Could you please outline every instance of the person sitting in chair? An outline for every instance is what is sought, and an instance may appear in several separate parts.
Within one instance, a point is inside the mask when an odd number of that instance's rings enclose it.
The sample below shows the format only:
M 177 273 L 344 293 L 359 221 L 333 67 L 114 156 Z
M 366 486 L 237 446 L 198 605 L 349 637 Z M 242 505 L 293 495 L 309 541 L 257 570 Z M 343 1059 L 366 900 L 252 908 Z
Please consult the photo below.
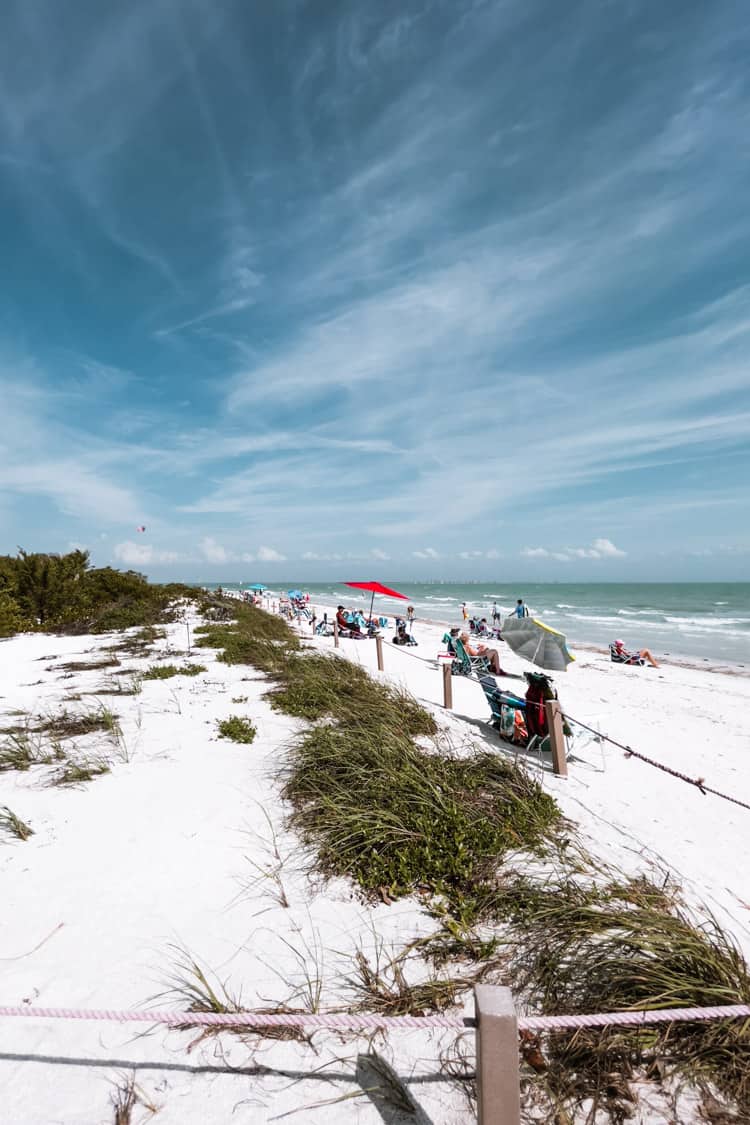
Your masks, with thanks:
M 344 612 L 344 605 L 337 606 L 336 620 L 339 630 L 358 636 L 362 635 L 359 624 L 355 621 L 348 621 Z
M 401 645 L 416 646 L 417 642 L 411 637 L 407 630 L 407 626 L 404 621 L 399 619 L 397 622 L 397 631 L 391 642 L 395 645 Z
M 475 646 L 470 645 L 469 640 L 469 633 L 463 632 L 460 638 L 464 648 L 468 655 L 474 657 L 483 656 L 488 662 L 493 675 L 498 676 L 507 674 L 502 669 L 500 665 L 499 655 L 496 649 L 490 649 L 481 643 Z
M 453 642 L 459 637 L 460 629 L 457 627 L 451 628 L 449 633 L 445 633 L 442 639 L 444 644 L 446 645 L 447 651 L 454 657 L 456 654 L 455 646 Z
M 659 665 L 649 650 L 645 648 L 632 653 L 625 649 L 623 640 L 617 639 L 610 647 L 610 653 L 612 662 L 630 665 L 642 665 L 647 662 L 654 667 L 659 667 Z

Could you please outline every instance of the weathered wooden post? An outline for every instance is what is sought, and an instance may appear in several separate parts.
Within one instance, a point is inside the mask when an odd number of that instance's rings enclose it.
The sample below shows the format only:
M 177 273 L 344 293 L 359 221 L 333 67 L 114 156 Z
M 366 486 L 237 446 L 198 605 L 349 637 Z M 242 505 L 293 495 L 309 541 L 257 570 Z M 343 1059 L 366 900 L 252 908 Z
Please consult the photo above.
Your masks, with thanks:
M 562 713 L 558 700 L 545 700 L 545 710 L 552 754 L 553 773 L 564 777 L 568 776 L 565 739 L 563 729 Z
M 452 709 L 453 705 L 452 694 L 452 674 L 450 661 L 445 661 L 442 666 L 443 682 L 444 708 L 448 709 Z
M 518 1024 L 511 991 L 508 987 L 476 985 L 474 990 L 477 1025 L 476 1050 L 478 1125 L 520 1125 L 519 1055 Z
M 380 671 L 384 671 L 383 655 L 382 638 L 376 635 L 377 666 Z
M 339 646 L 339 636 L 338 623 L 336 618 L 334 618 L 333 627 L 334 645 L 337 649 Z

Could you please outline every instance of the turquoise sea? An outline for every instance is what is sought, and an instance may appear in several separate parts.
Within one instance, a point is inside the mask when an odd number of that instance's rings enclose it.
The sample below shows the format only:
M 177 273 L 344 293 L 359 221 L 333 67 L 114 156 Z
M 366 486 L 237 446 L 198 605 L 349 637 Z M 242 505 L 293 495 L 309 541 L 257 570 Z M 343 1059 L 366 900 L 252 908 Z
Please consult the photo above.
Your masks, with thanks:
M 417 617 L 446 624 L 460 621 L 460 605 L 465 600 L 471 612 L 490 617 L 493 600 L 505 615 L 522 596 L 533 614 L 567 635 L 569 641 L 604 646 L 616 638 L 622 638 L 628 647 L 649 647 L 657 654 L 750 666 L 750 583 L 602 584 L 541 584 L 509 585 L 487 582 L 462 584 L 448 583 L 418 583 L 383 577 L 380 582 L 407 595 L 416 610 Z M 369 604 L 369 597 L 340 583 L 268 583 L 271 589 L 301 588 L 309 592 L 314 605 L 316 597 L 326 602 L 339 600 L 348 606 Z M 375 607 L 390 608 L 384 599 L 376 598 Z M 239 586 L 235 583 L 226 583 L 227 588 Z

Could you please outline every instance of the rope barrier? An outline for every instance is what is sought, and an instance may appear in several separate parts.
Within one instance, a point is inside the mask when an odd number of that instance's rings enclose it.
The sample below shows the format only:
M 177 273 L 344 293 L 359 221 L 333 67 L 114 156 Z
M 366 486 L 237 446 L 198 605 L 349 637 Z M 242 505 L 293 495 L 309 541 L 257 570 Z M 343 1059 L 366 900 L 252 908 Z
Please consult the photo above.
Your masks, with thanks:
M 474 1025 L 475 1021 L 456 1016 L 437 1015 L 423 1016 L 392 1016 L 373 1014 L 342 1014 L 231 1012 L 187 1012 L 136 1010 L 16 1007 L 0 1006 L 0 1017 L 103 1021 L 120 1023 L 135 1022 L 166 1025 L 173 1027 L 198 1026 L 212 1026 L 261 1028 L 280 1027 L 362 1031 L 393 1028 L 412 1029 L 430 1027 L 461 1029 Z
M 600 732 L 567 714 L 562 715 L 566 720 L 575 724 L 624 751 L 626 757 L 634 757 L 664 772 L 698 788 L 703 795 L 711 794 L 746 809 L 750 810 L 750 803 L 746 802 L 708 786 L 703 778 L 692 778 L 685 774 L 651 758 L 616 740 Z
M 232 1013 L 99 1009 L 47 1008 L 24 1006 L 12 1007 L 0 1006 L 0 1017 L 149 1023 L 176 1027 L 199 1026 L 247 1027 L 253 1029 L 280 1027 L 356 1031 L 434 1028 L 461 1030 L 477 1026 L 473 1018 L 445 1015 L 413 1016 L 409 1015 L 284 1013 L 238 1012 Z M 555 1016 L 523 1016 L 518 1018 L 519 1031 L 573 1030 L 617 1026 L 645 1026 L 663 1023 L 707 1021 L 725 1019 L 750 1018 L 750 1004 Z
M 519 1030 L 537 1031 L 570 1030 L 616 1026 L 644 1026 L 662 1023 L 705 1021 L 720 1019 L 750 1018 L 750 1005 L 737 1005 L 697 1008 L 672 1009 L 576 1015 L 520 1017 L 518 1022 Z

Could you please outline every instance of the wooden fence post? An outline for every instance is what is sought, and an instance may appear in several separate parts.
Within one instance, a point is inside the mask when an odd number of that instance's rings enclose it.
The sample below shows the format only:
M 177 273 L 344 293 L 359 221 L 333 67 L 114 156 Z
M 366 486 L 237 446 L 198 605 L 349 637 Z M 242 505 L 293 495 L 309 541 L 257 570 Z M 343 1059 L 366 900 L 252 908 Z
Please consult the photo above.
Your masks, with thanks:
M 377 666 L 380 671 L 384 670 L 383 656 L 382 639 L 380 636 L 376 636 Z
M 568 776 L 565 739 L 564 735 L 561 708 L 558 700 L 553 699 L 545 701 L 545 709 L 552 756 L 553 772 L 564 777 Z
M 334 641 L 334 645 L 337 649 L 339 646 L 339 635 L 338 624 L 336 618 L 334 618 L 333 629 Z
M 453 705 L 452 692 L 452 674 L 450 661 L 445 661 L 442 666 L 443 684 L 444 706 L 447 709 L 452 709 Z
M 477 1024 L 476 1047 L 478 1125 L 520 1125 L 519 1052 L 517 1019 L 510 988 L 476 984 L 474 991 Z

